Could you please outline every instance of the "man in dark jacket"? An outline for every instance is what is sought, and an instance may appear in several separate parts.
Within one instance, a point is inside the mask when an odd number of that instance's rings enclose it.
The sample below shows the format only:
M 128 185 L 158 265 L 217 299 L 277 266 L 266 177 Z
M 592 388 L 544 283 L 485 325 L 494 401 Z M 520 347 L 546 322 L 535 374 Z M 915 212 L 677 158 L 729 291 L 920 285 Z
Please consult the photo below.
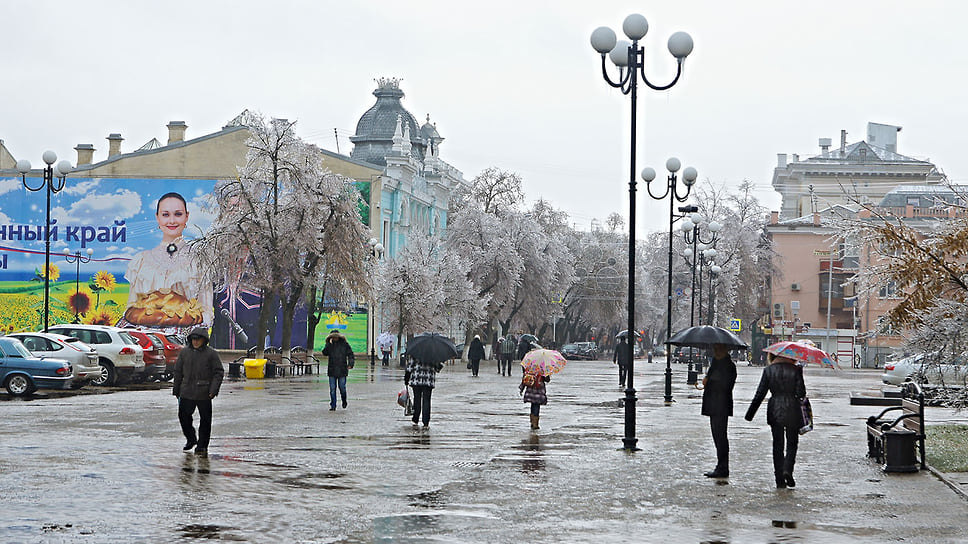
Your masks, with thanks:
M 629 363 L 630 354 L 629 351 L 629 346 L 626 342 L 626 337 L 621 337 L 618 345 L 617 345 L 613 354 L 613 362 L 618 364 L 619 370 L 619 386 L 626 386 L 627 374 Z
M 209 336 L 206 328 L 199 327 L 192 330 L 188 337 L 188 345 L 180 351 L 173 372 L 173 394 L 178 400 L 178 417 L 186 442 L 183 451 L 190 451 L 194 446 L 196 454 L 206 455 L 211 435 L 212 401 L 218 394 L 224 375 L 223 365 L 217 352 L 209 346 Z M 197 436 L 193 424 L 193 414 L 197 407 L 199 414 L 199 424 Z
M 468 356 L 473 376 L 478 376 L 479 370 L 480 362 L 485 356 L 485 351 L 482 340 L 481 340 L 479 335 L 475 335 L 470 344 L 468 352 Z
M 704 387 L 703 392 L 701 414 L 710 417 L 710 427 L 717 454 L 717 464 L 713 471 L 705 472 L 705 476 L 713 478 L 724 478 L 729 476 L 729 448 L 727 434 L 728 418 L 733 415 L 733 403 L 732 392 L 736 381 L 737 373 L 735 363 L 732 361 L 726 346 L 716 343 L 713 347 L 713 355 L 711 363 L 703 380 Z
M 330 411 L 335 411 L 337 404 L 336 390 L 338 386 L 343 409 L 347 408 L 346 380 L 348 373 L 348 369 L 355 365 L 355 356 L 345 337 L 334 329 L 327 338 L 322 354 L 329 357 L 327 371 L 330 387 Z

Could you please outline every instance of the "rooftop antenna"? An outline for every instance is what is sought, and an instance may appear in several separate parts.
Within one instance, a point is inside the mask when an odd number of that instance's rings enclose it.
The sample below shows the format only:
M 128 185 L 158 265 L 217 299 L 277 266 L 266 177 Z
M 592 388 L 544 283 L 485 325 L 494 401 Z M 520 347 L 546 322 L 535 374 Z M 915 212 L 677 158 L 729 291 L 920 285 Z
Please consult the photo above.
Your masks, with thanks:
M 341 153 L 340 152 L 339 149 L 339 145 L 337 128 L 334 127 L 334 137 L 336 140 L 336 144 L 337 154 Z

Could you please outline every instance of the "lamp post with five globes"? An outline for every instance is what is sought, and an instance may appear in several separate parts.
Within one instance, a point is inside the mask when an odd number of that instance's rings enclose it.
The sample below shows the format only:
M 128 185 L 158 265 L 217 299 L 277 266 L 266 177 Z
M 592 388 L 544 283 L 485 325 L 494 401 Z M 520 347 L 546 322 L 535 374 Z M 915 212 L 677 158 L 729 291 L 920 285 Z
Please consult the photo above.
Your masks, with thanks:
M 376 296 L 374 295 L 368 309 L 368 314 L 371 326 L 371 366 L 375 366 L 376 354 L 376 314 L 375 310 L 376 302 Z M 377 260 L 381 258 L 384 250 L 383 244 L 378 242 L 375 238 L 371 238 L 367 244 L 370 248 L 372 257 Z
M 635 331 L 634 318 L 635 314 L 634 295 L 635 277 L 636 169 L 636 138 L 637 90 L 639 78 L 650 88 L 656 90 L 665 90 L 676 84 L 682 72 L 685 59 L 693 50 L 693 40 L 686 32 L 675 32 L 668 41 L 668 51 L 677 59 L 677 71 L 673 80 L 666 85 L 655 85 L 647 79 L 644 69 L 644 47 L 639 47 L 639 40 L 645 36 L 648 30 L 648 22 L 642 15 L 632 14 L 624 19 L 622 29 L 631 42 L 617 40 L 615 32 L 607 27 L 600 27 L 594 30 L 591 36 L 591 45 L 601 56 L 602 76 L 611 87 L 618 88 L 631 99 L 630 163 L 629 186 L 629 215 L 628 316 L 627 331 Z M 624 402 L 625 414 L 625 435 L 623 439 L 623 448 L 628 451 L 636 451 L 635 422 L 635 391 L 633 385 L 634 343 L 630 340 L 627 344 L 628 354 L 628 380 Z M 606 54 L 618 69 L 618 78 L 614 81 L 609 75 L 606 63 Z
M 681 163 L 677 157 L 666 160 L 666 169 L 670 172 L 664 190 L 661 194 L 654 194 L 651 189 L 651 182 L 657 177 L 654 168 L 646 167 L 642 172 L 642 178 L 646 181 L 648 193 L 652 199 L 661 200 L 669 196 L 669 212 L 670 216 L 669 229 L 667 303 L 667 332 L 666 351 L 667 355 L 665 377 L 665 392 L 664 401 L 667 406 L 673 402 L 672 389 L 672 372 L 671 367 L 672 347 L 669 341 L 672 335 L 672 297 L 673 255 L 673 238 L 674 222 L 679 217 L 674 213 L 673 206 L 676 201 L 683 202 L 688 198 L 690 191 L 698 176 L 697 170 L 692 167 L 684 168 L 682 175 L 682 182 L 685 187 L 684 194 L 680 194 L 677 185 L 678 180 L 676 174 L 681 167 Z
M 690 315 L 690 327 L 695 326 L 696 284 L 696 269 L 699 264 L 699 253 L 698 244 L 702 244 L 703 248 L 714 243 L 718 237 L 718 232 L 722 229 L 722 225 L 716 221 L 709 222 L 707 228 L 711 234 L 707 239 L 702 238 L 701 226 L 707 223 L 705 218 L 700 212 L 696 211 L 684 219 L 680 227 L 683 232 L 685 243 L 693 247 L 684 249 L 684 254 L 691 264 L 692 272 L 691 306 Z M 698 369 L 694 369 L 694 350 L 690 350 L 687 378 L 687 385 L 693 385 L 697 383 L 697 376 L 702 367 L 701 361 Z M 703 303 L 700 297 L 700 308 Z
M 44 230 L 45 250 L 44 289 L 44 332 L 48 330 L 49 325 L 50 255 L 51 220 L 50 216 L 51 206 L 51 195 L 62 190 L 66 183 L 66 177 L 73 168 L 69 161 L 63 160 L 56 164 L 57 156 L 55 152 L 48 150 L 43 153 L 42 158 L 47 165 L 42 171 L 43 182 L 35 188 L 27 183 L 27 175 L 31 170 L 31 163 L 27 160 L 18 160 L 16 164 L 16 170 L 21 174 L 24 187 L 29 191 L 34 192 L 46 189 L 46 221 Z

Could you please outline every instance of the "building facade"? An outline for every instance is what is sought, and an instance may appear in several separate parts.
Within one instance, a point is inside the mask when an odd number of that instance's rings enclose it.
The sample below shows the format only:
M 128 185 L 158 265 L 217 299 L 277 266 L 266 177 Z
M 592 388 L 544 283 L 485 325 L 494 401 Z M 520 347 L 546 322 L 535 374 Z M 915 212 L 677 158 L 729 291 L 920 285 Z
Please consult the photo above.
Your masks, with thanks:
M 952 191 L 942 184 L 943 176 L 933 163 L 897 154 L 897 137 L 900 127 L 869 122 L 867 140 L 848 144 L 843 130 L 839 149 L 831 150 L 831 139 L 820 138 L 821 154 L 801 161 L 797 154 L 788 163 L 786 154 L 779 154 L 772 184 L 783 198 L 780 210 L 773 213 L 766 232 L 778 256 L 775 268 L 778 272 L 770 278 L 770 325 L 762 329 L 774 340 L 808 338 L 829 353 L 836 354 L 839 361 L 866 367 L 881 366 L 886 357 L 902 343 L 900 333 L 885 327 L 883 317 L 896 303 L 900 294 L 887 287 L 859 293 L 852 278 L 870 265 L 871 253 L 852 239 L 845 240 L 834 222 L 837 217 L 871 218 L 859 204 L 871 205 L 883 212 L 895 215 L 916 229 L 927 229 L 931 223 L 951 216 L 952 210 L 938 203 L 952 198 Z

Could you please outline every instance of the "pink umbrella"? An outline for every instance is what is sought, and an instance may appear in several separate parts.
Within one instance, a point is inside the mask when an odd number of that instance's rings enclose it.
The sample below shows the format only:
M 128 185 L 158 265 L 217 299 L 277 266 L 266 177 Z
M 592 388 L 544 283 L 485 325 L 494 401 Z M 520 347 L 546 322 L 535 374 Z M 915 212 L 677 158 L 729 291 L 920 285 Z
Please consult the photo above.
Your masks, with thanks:
M 786 341 L 773 344 L 762 350 L 773 355 L 788 358 L 808 364 L 817 364 L 824 367 L 835 368 L 840 368 L 828 355 L 827 353 L 813 345 L 802 342 L 794 341 Z
M 563 369 L 567 362 L 564 356 L 558 351 L 547 349 L 536 349 L 527 353 L 522 360 L 520 364 L 524 367 L 524 371 L 544 376 L 548 376 L 559 372 Z

